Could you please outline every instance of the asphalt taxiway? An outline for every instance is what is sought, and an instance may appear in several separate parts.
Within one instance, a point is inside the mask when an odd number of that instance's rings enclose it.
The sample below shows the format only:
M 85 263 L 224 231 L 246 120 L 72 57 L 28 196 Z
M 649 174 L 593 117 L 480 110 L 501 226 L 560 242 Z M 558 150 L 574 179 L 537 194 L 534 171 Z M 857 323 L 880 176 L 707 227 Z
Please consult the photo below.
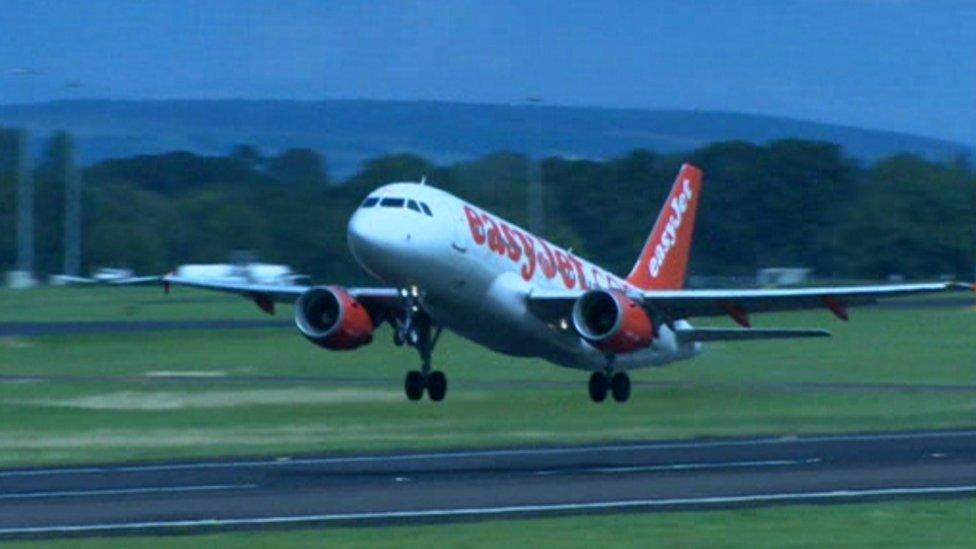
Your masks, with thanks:
M 976 497 L 976 430 L 960 430 L 762 438 L 683 440 L 585 446 L 513 448 L 381 455 L 278 457 L 254 459 L 0 470 L 0 536 L 36 536 L 144 532 L 285 525 L 390 523 L 601 512 L 679 510 L 807 502 L 832 503 L 911 497 Z

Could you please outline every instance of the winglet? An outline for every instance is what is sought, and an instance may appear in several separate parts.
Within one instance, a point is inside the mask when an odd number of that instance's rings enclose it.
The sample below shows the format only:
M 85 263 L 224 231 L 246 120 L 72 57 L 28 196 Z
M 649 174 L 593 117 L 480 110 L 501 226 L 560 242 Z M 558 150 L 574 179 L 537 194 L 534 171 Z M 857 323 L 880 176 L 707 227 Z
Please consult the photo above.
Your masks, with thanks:
M 679 174 L 637 261 L 628 277 L 627 281 L 644 290 L 663 290 L 680 289 L 684 287 L 698 202 L 702 186 L 702 171 L 691 164 L 683 164 Z
M 845 321 L 849 321 L 849 316 L 845 305 L 832 296 L 823 296 L 823 304 L 839 319 Z

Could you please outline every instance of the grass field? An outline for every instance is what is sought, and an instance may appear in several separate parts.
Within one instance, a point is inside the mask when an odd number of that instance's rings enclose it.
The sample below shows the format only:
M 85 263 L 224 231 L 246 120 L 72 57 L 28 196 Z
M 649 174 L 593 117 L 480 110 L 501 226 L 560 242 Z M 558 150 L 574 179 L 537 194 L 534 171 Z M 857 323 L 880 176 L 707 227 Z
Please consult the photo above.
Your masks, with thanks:
M 695 361 L 635 373 L 635 392 L 630 403 L 593 405 L 585 395 L 585 374 L 533 360 L 518 360 L 494 354 L 453 336 L 445 336 L 434 359 L 450 375 L 451 389 L 446 403 L 408 403 L 401 394 L 402 375 L 418 361 L 412 350 L 392 347 L 388 331 L 378 332 L 375 344 L 353 353 L 325 352 L 307 343 L 291 328 L 0 338 L 0 375 L 49 375 L 69 378 L 0 383 L 0 466 L 323 451 L 352 452 L 396 449 L 609 441 L 725 435 L 780 434 L 909 428 L 976 426 L 976 390 L 937 391 L 927 385 L 976 385 L 975 351 L 976 309 L 965 307 L 949 309 L 857 310 L 851 323 L 840 323 L 823 311 L 757 318 L 759 325 L 831 327 L 837 337 L 825 340 L 714 345 Z M 95 288 L 0 292 L 1 319 L 60 320 L 125 319 L 261 318 L 256 308 L 241 298 L 180 289 L 166 300 L 158 289 Z M 891 383 L 914 385 L 918 388 L 810 387 L 797 382 L 862 384 Z M 639 385 L 646 381 L 673 383 L 668 385 Z M 256 375 L 285 378 L 267 382 Z M 296 376 L 318 378 L 312 381 L 286 378 Z
M 400 449 L 611 441 L 722 435 L 785 434 L 941 427 L 976 427 L 976 307 L 855 310 L 852 323 L 840 323 L 824 311 L 757 317 L 759 326 L 829 327 L 837 336 L 828 340 L 712 345 L 695 361 L 634 373 L 635 389 L 630 403 L 593 405 L 585 395 L 585 374 L 534 361 L 499 356 L 447 334 L 435 354 L 436 365 L 449 373 L 451 388 L 446 402 L 408 403 L 401 394 L 402 375 L 418 361 L 411 350 L 392 347 L 388 331 L 379 332 L 373 345 L 353 353 L 324 352 L 307 343 L 291 328 L 0 338 L 0 376 L 40 375 L 51 379 L 0 382 L 0 466 L 315 452 L 353 452 Z M 502 545 L 581 546 L 756 547 L 857 545 L 963 547 L 976 540 L 976 501 L 971 499 L 828 506 L 788 506 L 755 510 L 611 515 L 384 528 L 340 528 L 159 537 L 126 537 L 125 546 L 362 546 L 495 546 Z M 180 289 L 165 298 L 158 288 L 91 288 L 0 292 L 0 321 L 263 319 L 253 304 L 239 298 Z M 45 542 L 45 545 L 99 546 L 119 543 L 118 538 Z M 287 319 L 292 311 L 284 306 L 278 315 Z
M 286 531 L 243 532 L 186 536 L 124 537 L 125 547 L 239 547 L 244 545 L 267 547 L 432 547 L 673 547 L 823 547 L 856 546 L 917 548 L 922 547 L 959 548 L 972 547 L 976 538 L 976 502 L 972 500 L 946 500 L 819 506 L 810 505 L 726 511 L 578 516 L 561 518 L 374 528 L 332 528 Z M 120 544 L 120 538 L 39 542 L 48 547 L 100 547 Z

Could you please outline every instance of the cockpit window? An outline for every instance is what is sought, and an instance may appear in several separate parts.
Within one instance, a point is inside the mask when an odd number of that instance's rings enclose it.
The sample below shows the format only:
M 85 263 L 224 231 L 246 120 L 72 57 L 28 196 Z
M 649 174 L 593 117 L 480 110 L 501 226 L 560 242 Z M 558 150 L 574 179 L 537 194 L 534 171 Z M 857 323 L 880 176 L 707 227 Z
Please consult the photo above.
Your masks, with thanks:
M 367 197 L 369 198 L 365 199 L 361 206 L 363 208 L 370 208 L 374 206 L 379 202 L 379 198 L 375 197 Z
M 421 202 L 420 201 L 420 206 L 423 210 L 424 213 L 429 216 L 433 217 L 433 215 L 430 209 L 425 203 Z
M 408 208 L 417 212 L 420 213 L 421 211 L 420 207 L 418 206 L 417 202 L 411 199 L 407 201 L 407 206 Z
M 402 198 L 384 197 L 380 202 L 380 207 L 401 208 L 404 206 L 405 200 Z

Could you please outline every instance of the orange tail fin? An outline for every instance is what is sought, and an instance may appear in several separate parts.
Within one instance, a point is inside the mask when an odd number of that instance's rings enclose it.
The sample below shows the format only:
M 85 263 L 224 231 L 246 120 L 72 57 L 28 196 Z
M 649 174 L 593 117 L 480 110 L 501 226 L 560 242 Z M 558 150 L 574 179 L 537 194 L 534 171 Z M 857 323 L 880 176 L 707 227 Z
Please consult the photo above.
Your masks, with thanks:
M 637 262 L 628 276 L 627 281 L 640 288 L 647 290 L 664 290 L 679 289 L 684 286 L 691 245 L 698 202 L 702 186 L 702 171 L 691 164 L 684 164 L 680 171 L 664 206 L 661 211 Z

